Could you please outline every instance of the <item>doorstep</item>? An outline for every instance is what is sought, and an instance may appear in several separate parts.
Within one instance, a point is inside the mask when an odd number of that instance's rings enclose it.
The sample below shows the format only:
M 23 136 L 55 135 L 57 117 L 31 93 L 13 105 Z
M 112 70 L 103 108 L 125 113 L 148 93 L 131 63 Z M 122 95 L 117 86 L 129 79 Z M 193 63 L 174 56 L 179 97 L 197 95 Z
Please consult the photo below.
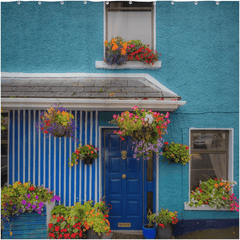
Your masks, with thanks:
M 111 239 L 113 235 L 113 233 L 110 233 L 107 237 L 107 235 L 108 234 L 104 233 L 103 232 L 102 239 Z

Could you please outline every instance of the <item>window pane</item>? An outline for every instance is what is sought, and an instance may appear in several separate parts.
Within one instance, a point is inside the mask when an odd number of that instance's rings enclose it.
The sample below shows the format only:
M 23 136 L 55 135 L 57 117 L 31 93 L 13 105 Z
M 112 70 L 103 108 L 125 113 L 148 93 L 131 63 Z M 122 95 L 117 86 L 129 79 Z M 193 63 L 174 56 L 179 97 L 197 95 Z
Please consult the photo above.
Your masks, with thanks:
M 200 153 L 196 154 L 192 154 L 191 169 L 191 188 L 198 186 L 200 180 L 206 181 L 207 179 L 212 178 L 221 178 L 225 180 L 229 179 L 228 178 L 228 170 L 227 155 L 225 154 L 215 154 L 203 153 Z
M 224 131 L 223 133 L 217 132 L 213 133 L 215 132 L 206 133 L 208 132 L 199 132 L 195 133 L 192 133 L 191 138 L 192 136 L 192 141 L 191 145 L 193 149 L 198 149 L 217 150 L 227 150 L 227 146 L 226 141 L 227 135 Z
M 147 12 L 143 11 L 139 12 L 127 11 L 125 12 L 108 12 L 108 20 L 107 22 L 108 26 L 108 30 L 107 39 L 108 41 L 112 39 L 114 37 L 120 36 L 121 37 L 126 41 L 133 40 L 141 40 L 143 44 L 150 45 L 149 47 L 151 48 L 152 42 L 152 23 L 151 12 Z

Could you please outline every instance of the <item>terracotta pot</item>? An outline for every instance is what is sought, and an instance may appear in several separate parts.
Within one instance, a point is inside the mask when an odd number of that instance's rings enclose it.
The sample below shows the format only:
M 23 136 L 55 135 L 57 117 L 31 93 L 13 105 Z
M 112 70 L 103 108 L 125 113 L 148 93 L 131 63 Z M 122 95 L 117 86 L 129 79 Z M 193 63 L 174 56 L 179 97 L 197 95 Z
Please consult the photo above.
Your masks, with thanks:
M 157 231 L 158 233 L 158 239 L 171 239 L 172 237 L 172 233 L 173 229 L 172 228 L 172 224 L 167 224 L 163 229 L 162 227 L 158 225 Z
M 86 158 L 82 160 L 85 162 L 83 163 L 88 164 L 92 164 L 94 159 L 92 158 Z

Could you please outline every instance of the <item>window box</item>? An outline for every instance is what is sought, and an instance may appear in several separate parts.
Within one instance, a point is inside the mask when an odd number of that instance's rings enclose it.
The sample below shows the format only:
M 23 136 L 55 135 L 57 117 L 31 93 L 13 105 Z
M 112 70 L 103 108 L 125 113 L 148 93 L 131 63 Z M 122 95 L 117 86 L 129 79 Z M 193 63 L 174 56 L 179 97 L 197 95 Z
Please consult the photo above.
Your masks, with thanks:
M 211 207 L 206 205 L 204 206 L 198 206 L 197 208 L 195 207 L 191 207 L 186 203 L 184 203 L 184 210 L 191 211 L 227 211 L 232 212 L 231 210 L 224 208 L 218 208 L 220 209 L 215 208 L 211 208 Z
M 108 65 L 106 62 L 102 61 L 97 61 L 95 62 L 95 66 L 96 68 L 105 69 L 160 69 L 161 67 L 161 61 L 156 62 L 154 65 L 149 64 L 137 61 L 129 61 L 125 64 L 121 65 L 120 66 L 115 64 L 113 65 Z

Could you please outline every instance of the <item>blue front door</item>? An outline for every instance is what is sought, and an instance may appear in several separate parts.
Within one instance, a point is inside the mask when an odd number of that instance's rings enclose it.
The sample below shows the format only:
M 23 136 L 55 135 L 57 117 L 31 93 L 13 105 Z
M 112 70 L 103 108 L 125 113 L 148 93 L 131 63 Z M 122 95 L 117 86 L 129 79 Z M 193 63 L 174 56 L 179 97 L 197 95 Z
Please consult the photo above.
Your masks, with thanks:
M 127 137 L 125 141 L 122 141 L 118 135 L 113 134 L 113 130 L 104 130 L 103 138 L 104 144 L 102 144 L 103 148 L 103 159 L 104 181 L 104 195 L 106 198 L 106 202 L 112 205 L 109 215 L 110 225 L 111 223 L 111 229 L 116 230 L 129 230 L 131 229 L 138 230 L 142 229 L 143 221 L 143 181 L 144 183 L 143 174 L 143 161 L 134 159 L 132 150 L 131 149 L 131 138 Z M 121 152 L 125 150 L 127 153 L 127 158 L 123 160 Z

